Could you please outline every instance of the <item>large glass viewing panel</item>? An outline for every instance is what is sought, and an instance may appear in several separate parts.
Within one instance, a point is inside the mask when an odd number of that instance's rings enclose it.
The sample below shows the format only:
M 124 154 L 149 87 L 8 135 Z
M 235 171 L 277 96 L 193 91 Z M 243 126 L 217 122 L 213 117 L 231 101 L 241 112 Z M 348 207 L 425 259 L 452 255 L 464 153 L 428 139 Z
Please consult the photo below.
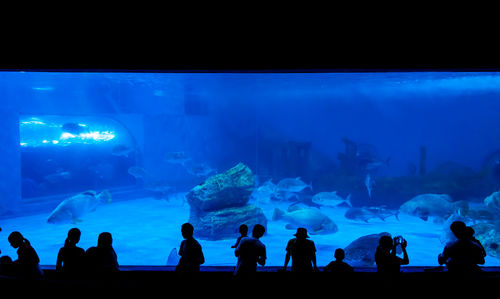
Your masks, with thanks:
M 347 262 L 354 266 L 374 267 L 374 255 L 380 236 L 387 234 L 405 237 L 411 266 L 437 266 L 437 256 L 454 237 L 448 228 L 452 221 L 460 220 L 472 227 L 487 253 L 485 266 L 500 266 L 500 72 L 385 72 L 251 73 L 41 72 L 1 71 L 0 76 L 0 159 L 3 170 L 0 175 L 0 255 L 18 256 L 6 239 L 11 232 L 19 231 L 29 240 L 39 255 L 42 265 L 53 265 L 70 228 L 77 227 L 83 232 L 78 246 L 85 249 L 96 245 L 99 232 L 110 232 L 120 265 L 175 265 L 182 237 L 180 229 L 185 221 L 194 224 L 195 236 L 202 246 L 207 265 L 236 265 L 234 250 L 240 224 L 248 224 L 250 236 L 254 223 L 266 226 L 266 234 L 260 239 L 267 247 L 267 265 L 280 267 L 284 264 L 287 243 L 300 227 L 306 228 L 309 236 L 315 243 L 318 266 L 324 266 L 334 259 L 334 250 L 345 249 Z

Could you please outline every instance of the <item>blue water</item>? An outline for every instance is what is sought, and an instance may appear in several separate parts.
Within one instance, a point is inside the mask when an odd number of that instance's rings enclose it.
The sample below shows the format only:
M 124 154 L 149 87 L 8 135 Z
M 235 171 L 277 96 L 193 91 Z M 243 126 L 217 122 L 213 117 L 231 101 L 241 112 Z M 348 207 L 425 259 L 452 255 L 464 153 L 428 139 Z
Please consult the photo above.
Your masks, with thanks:
M 170 251 L 182 242 L 180 226 L 190 218 L 190 207 L 184 195 L 212 175 L 223 172 L 241 162 L 248 166 L 256 177 L 256 188 L 270 179 L 276 184 L 283 178 L 300 178 L 313 188 L 297 194 L 304 199 L 323 191 L 337 191 L 343 198 L 350 194 L 353 207 L 383 207 L 396 212 L 400 205 L 421 193 L 448 193 L 454 201 L 466 200 L 472 207 L 480 207 L 487 196 L 500 189 L 500 174 L 495 163 L 500 160 L 500 74 L 495 72 L 394 72 L 360 73 L 190 73 L 10 72 L 0 72 L 1 119 L 0 160 L 5 171 L 0 179 L 0 251 L 15 258 L 15 251 L 8 244 L 7 237 L 10 232 L 18 230 L 34 245 L 43 265 L 55 264 L 57 252 L 70 228 L 77 227 L 83 232 L 79 246 L 86 248 L 96 245 L 99 232 L 110 231 L 120 265 L 165 265 Z M 414 215 L 402 213 L 396 218 L 360 220 L 345 218 L 346 207 L 307 206 L 319 210 L 337 224 L 338 233 L 310 235 L 316 244 L 318 264 L 323 266 L 332 260 L 335 248 L 344 248 L 359 237 L 384 231 L 407 238 L 411 266 L 434 266 L 444 245 L 445 220 L 432 217 L 426 221 Z M 287 220 L 273 220 L 274 208 L 286 210 L 295 199 L 272 200 L 256 197 L 249 201 L 262 209 L 267 219 L 267 233 L 262 239 L 268 250 L 268 265 L 279 266 L 284 263 L 286 243 L 296 231 L 286 228 Z M 110 190 L 112 201 L 86 213 L 74 223 L 47 224 L 47 217 L 63 200 L 88 190 L 102 191 Z M 204 251 L 207 265 L 235 265 L 232 247 L 235 237 L 217 240 L 199 239 Z M 347 152 L 343 137 L 357 144 L 357 155 L 352 157 L 357 165 L 343 164 L 340 157 Z M 495 224 L 499 212 L 489 209 L 496 219 L 490 220 L 468 218 L 468 224 L 482 223 Z M 166 158 L 173 153 L 182 153 L 190 159 L 184 163 Z M 129 171 L 132 166 L 147 173 L 149 183 Z M 500 266 L 500 259 L 490 255 L 486 257 L 486 266 Z M 373 184 L 370 196 L 364 184 L 368 173 Z M 423 171 L 420 165 L 422 147 L 426 153 Z M 189 167 L 203 165 L 207 173 Z M 414 183 L 425 177 L 426 187 Z M 293 152 L 303 145 L 307 150 Z

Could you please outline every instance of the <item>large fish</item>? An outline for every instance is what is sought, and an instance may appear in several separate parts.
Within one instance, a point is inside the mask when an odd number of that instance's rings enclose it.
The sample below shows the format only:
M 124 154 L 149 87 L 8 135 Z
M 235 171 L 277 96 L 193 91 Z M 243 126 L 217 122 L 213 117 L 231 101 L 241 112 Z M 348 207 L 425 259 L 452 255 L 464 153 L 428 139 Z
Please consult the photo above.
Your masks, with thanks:
M 398 215 L 399 211 L 394 211 L 381 207 L 370 207 L 368 208 L 364 207 L 362 208 L 351 208 L 346 211 L 344 217 L 351 220 L 358 220 L 366 222 L 370 219 L 375 218 L 381 219 L 383 222 L 387 217 L 394 216 L 399 221 Z
M 191 158 L 186 155 L 185 152 L 181 151 L 177 151 L 179 152 L 170 152 L 165 155 L 164 160 L 169 163 L 174 164 L 179 164 L 183 166 L 184 166 L 187 161 L 191 160 Z
M 352 205 L 350 200 L 351 196 L 350 194 L 345 198 L 340 197 L 335 190 L 332 192 L 322 192 L 315 194 L 312 198 L 312 202 L 324 206 L 336 207 L 342 204 L 346 204 L 351 207 Z
M 286 212 L 279 209 L 275 208 L 273 215 L 273 220 L 284 220 L 288 222 L 286 226 L 287 229 L 295 229 L 299 227 L 303 227 L 307 229 L 311 234 L 329 234 L 334 233 L 338 231 L 338 227 L 329 217 L 322 213 L 318 209 L 312 208 L 305 208 L 295 207 L 295 209 L 291 211 Z
M 312 189 L 312 184 L 307 184 L 302 181 L 300 177 L 296 177 L 298 178 L 286 178 L 279 181 L 277 185 L 277 189 L 282 192 L 288 192 L 297 193 L 302 191 L 306 188 L 310 188 L 311 191 Z
M 263 202 L 269 202 L 272 196 L 276 194 L 277 190 L 277 186 L 272 181 L 272 179 L 269 179 L 269 180 L 265 182 L 261 185 L 253 190 L 252 197 L 253 198 L 258 201 Z
M 111 202 L 111 194 L 106 190 L 98 194 L 95 191 L 91 190 L 76 195 L 62 201 L 54 210 L 50 215 L 47 220 L 48 223 L 56 224 L 57 223 L 75 223 L 81 221 L 81 217 L 90 212 L 94 212 L 98 205 Z
M 460 209 L 464 212 L 469 209 L 466 201 L 461 201 L 453 202 L 448 194 L 421 194 L 400 205 L 400 211 L 420 218 L 427 221 L 430 216 L 439 218 L 443 220 L 446 219 L 455 212 Z

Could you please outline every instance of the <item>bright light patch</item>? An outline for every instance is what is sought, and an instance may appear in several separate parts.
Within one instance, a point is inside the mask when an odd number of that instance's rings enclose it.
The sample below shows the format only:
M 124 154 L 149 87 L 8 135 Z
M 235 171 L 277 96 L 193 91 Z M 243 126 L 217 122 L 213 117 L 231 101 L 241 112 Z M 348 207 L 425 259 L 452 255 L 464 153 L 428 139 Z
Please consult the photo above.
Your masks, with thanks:
M 112 139 L 116 137 L 115 136 L 114 132 L 110 131 L 105 131 L 101 132 L 97 131 L 90 131 L 92 132 L 81 133 L 77 135 L 72 134 L 67 132 L 62 133 L 60 137 L 60 140 L 76 139 L 85 140 L 103 141 L 107 141 Z
M 67 132 L 65 132 L 61 134 L 60 140 L 64 140 L 72 138 L 74 138 L 77 136 Z
M 29 121 L 22 121 L 21 124 L 26 125 L 44 125 L 45 123 L 41 121 L 36 120 L 33 120 Z
M 103 132 L 95 131 L 91 131 L 93 132 L 83 133 L 79 134 L 79 138 L 84 139 L 92 139 L 98 141 L 107 141 L 112 139 L 116 136 L 112 133 L 114 132 L 105 131 Z
M 51 86 L 43 86 L 41 87 L 34 87 L 31 89 L 38 91 L 52 91 L 54 88 Z

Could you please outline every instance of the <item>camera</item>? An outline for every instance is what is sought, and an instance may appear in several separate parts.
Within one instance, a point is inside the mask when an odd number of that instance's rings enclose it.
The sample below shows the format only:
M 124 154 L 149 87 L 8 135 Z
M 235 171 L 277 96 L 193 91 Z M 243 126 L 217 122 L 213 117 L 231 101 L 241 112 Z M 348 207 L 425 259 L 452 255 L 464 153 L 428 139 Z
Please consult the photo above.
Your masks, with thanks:
M 405 239 L 401 236 L 397 236 L 395 237 L 394 238 L 394 243 L 395 245 L 399 245 L 403 243 L 404 243 Z

